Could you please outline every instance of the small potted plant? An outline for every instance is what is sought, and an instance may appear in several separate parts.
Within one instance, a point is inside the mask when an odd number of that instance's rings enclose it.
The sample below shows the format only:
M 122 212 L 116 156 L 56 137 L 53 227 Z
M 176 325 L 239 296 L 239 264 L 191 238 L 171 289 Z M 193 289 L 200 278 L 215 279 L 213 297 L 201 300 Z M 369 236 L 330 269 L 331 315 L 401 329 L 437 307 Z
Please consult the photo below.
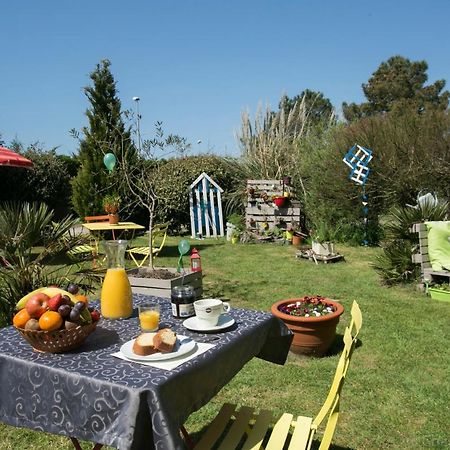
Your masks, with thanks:
M 233 213 L 227 217 L 227 238 L 229 236 L 232 243 L 237 243 L 239 239 L 241 234 L 245 229 L 245 219 L 241 214 Z
M 119 220 L 119 216 L 118 213 L 120 205 L 120 197 L 115 194 L 111 195 L 104 196 L 103 203 L 103 207 L 105 211 L 109 216 L 109 223 L 112 225 L 118 224 Z
M 338 232 L 339 227 L 335 226 L 333 227 L 322 221 L 316 224 L 312 230 L 310 231 L 310 235 L 312 239 L 312 250 L 315 254 L 323 256 L 335 255 L 334 246 L 334 241 Z
M 287 199 L 287 197 L 283 196 L 274 196 L 273 199 L 274 204 L 278 207 L 280 207 L 284 206 Z
M 344 311 L 343 306 L 339 303 L 330 299 L 320 296 L 306 296 L 301 298 L 296 298 L 278 301 L 272 305 L 271 310 L 272 314 L 281 319 L 295 335 L 290 348 L 294 353 L 317 356 L 324 356 L 333 342 L 336 334 L 336 328 L 340 317 Z
M 287 226 L 286 231 L 286 237 L 291 237 L 292 245 L 296 246 L 297 247 L 301 245 L 302 241 L 302 239 L 307 236 L 305 234 L 301 232 L 301 228 L 297 221 L 292 220 L 290 224 Z

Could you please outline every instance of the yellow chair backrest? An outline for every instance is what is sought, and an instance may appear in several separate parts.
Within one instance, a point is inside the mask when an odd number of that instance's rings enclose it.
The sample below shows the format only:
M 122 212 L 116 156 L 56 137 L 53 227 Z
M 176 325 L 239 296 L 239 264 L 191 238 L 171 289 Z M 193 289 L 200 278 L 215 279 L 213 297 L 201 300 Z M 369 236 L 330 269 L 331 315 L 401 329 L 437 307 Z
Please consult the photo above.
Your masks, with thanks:
M 318 415 L 314 418 L 311 427 L 314 434 L 326 416 L 328 416 L 328 418 L 319 450 L 324 450 L 329 448 L 336 427 L 339 414 L 339 405 L 341 392 L 350 363 L 351 357 L 358 340 L 357 337 L 362 325 L 362 315 L 359 306 L 356 301 L 352 304 L 351 315 L 351 321 L 349 327 L 346 327 L 343 338 L 344 346 L 342 353 L 340 357 L 333 381 L 327 397 Z
M 153 226 L 152 231 L 152 250 L 155 255 L 156 252 L 156 254 L 160 252 L 164 245 L 167 237 L 167 235 L 169 223 L 164 223 L 162 224 L 157 224 Z

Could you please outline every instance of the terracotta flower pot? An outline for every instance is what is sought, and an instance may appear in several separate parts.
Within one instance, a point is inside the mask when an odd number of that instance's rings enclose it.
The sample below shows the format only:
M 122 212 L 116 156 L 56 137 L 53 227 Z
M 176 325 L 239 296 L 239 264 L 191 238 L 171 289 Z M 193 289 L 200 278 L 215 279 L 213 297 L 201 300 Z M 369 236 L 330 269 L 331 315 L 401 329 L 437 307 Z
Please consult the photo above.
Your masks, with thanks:
M 292 238 L 292 245 L 297 246 L 301 245 L 302 239 L 302 237 L 297 235 L 296 236 L 295 232 Z
M 287 305 L 303 299 L 302 298 L 282 300 L 273 304 L 271 308 L 272 314 L 281 319 L 294 334 L 290 350 L 295 353 L 313 356 L 324 356 L 333 342 L 336 334 L 336 328 L 340 317 L 344 311 L 344 307 L 339 303 L 329 299 L 324 300 L 327 304 L 331 305 L 335 308 L 334 312 L 323 316 L 315 317 L 300 317 L 282 313 L 278 308 L 282 305 Z
M 109 224 L 113 225 L 117 225 L 119 221 L 119 216 L 116 212 L 116 214 L 108 214 Z

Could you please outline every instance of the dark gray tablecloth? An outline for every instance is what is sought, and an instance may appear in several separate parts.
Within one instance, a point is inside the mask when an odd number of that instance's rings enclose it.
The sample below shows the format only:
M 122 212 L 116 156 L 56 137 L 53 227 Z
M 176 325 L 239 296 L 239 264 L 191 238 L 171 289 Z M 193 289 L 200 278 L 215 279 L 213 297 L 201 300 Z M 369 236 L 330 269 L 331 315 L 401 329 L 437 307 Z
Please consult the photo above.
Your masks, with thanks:
M 214 341 L 215 347 L 173 370 L 168 371 L 121 360 L 111 356 L 121 345 L 139 334 L 137 314 L 126 320 L 102 320 L 95 331 L 78 350 L 62 354 L 36 353 L 12 326 L 0 330 L 0 420 L 6 424 L 75 437 L 89 441 L 102 443 L 122 450 L 152 448 L 173 450 L 185 447 L 177 431 L 190 414 L 205 405 L 254 355 L 279 364 L 285 363 L 292 337 L 285 325 L 271 314 L 252 310 L 232 309 L 229 314 L 237 321 L 232 328 L 216 334 L 220 339 Z M 169 300 L 165 299 L 134 295 L 134 307 L 144 300 L 158 300 L 161 305 L 162 320 L 180 334 L 191 336 L 200 342 L 210 339 L 211 335 L 191 332 L 182 327 L 182 321 L 171 317 Z

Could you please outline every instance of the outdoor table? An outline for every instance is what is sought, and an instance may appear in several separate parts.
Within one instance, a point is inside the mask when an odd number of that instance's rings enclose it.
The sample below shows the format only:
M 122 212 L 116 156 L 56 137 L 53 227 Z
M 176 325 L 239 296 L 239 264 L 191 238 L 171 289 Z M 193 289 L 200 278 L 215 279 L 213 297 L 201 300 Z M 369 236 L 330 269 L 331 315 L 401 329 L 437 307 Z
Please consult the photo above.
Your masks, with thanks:
M 213 335 L 193 332 L 184 328 L 181 320 L 172 318 L 170 300 L 137 294 L 133 296 L 135 310 L 132 318 L 123 320 L 101 320 L 96 330 L 79 349 L 63 354 L 42 353 L 34 351 L 12 326 L 0 330 L 0 421 L 10 425 L 53 433 L 104 444 L 123 450 L 148 449 L 152 448 L 172 450 L 186 448 L 178 430 L 191 413 L 205 405 L 254 356 L 284 365 L 293 336 L 285 325 L 271 313 L 233 308 L 229 313 L 235 320 L 233 327 Z M 110 355 L 118 351 L 122 345 L 140 333 L 136 307 L 141 301 L 159 301 L 161 308 L 161 320 L 179 334 L 191 337 L 198 342 L 213 342 L 214 347 L 171 370 L 164 370 L 116 358 Z
M 123 231 L 124 230 L 130 230 L 145 229 L 145 227 L 141 225 L 137 224 L 133 222 L 120 222 L 117 224 L 113 225 L 108 222 L 90 222 L 86 223 L 83 223 L 82 226 L 90 231 L 94 233 L 100 231 L 111 231 L 114 240 L 116 239 L 115 235 L 115 231 L 119 230 Z

